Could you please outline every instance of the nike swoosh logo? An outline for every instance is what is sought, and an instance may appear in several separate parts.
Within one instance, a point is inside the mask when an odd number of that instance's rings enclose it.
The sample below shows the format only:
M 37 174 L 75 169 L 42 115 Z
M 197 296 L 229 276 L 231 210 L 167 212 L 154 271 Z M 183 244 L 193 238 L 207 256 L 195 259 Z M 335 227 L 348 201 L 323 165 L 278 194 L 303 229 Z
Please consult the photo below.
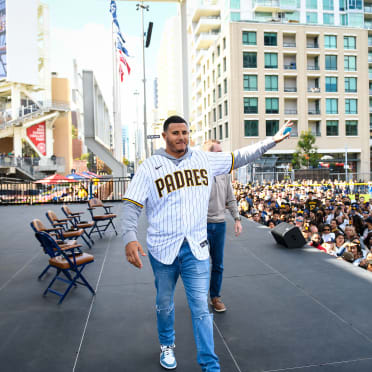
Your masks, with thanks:
M 156 167 L 155 166 L 155 170 L 157 170 L 163 166 L 161 165 Z

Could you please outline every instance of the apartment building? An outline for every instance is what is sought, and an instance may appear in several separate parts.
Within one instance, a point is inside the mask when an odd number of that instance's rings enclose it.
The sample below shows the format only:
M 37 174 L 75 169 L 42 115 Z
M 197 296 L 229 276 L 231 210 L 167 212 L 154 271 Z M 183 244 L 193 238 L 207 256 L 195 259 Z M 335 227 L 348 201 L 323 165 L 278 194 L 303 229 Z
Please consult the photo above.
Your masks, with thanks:
M 350 1 L 345 7 L 346 11 L 339 10 L 342 3 L 317 1 L 318 9 L 307 9 L 315 6 L 312 1 L 300 2 L 274 2 L 256 2 L 250 10 L 240 8 L 238 12 L 231 8 L 218 11 L 214 5 L 204 5 L 204 12 L 194 10 L 190 23 L 189 33 L 195 36 L 190 38 L 191 109 L 192 135 L 196 144 L 200 146 L 206 139 L 215 138 L 221 140 L 224 150 L 229 151 L 258 141 L 275 133 L 281 123 L 287 120 L 295 122 L 291 138 L 268 153 L 277 156 L 280 163 L 289 163 L 296 146 L 300 131 L 310 130 L 316 137 L 316 144 L 319 153 L 326 155 L 330 162 L 343 162 L 346 151 L 351 171 L 368 174 L 370 170 L 370 141 L 369 136 L 370 111 L 369 94 L 372 89 L 368 74 L 372 75 L 369 65 L 372 61 L 372 54 L 368 54 L 368 45 L 372 46 L 372 37 L 368 35 L 369 31 L 363 25 L 365 13 L 356 9 L 350 10 Z M 334 24 L 330 25 L 312 25 L 314 21 Z M 204 35 L 200 30 L 203 23 L 209 25 L 209 32 L 204 24 Z M 327 19 L 327 14 L 337 8 L 332 17 Z M 256 20 L 232 22 L 242 18 Z M 342 26 L 346 23 L 355 27 Z

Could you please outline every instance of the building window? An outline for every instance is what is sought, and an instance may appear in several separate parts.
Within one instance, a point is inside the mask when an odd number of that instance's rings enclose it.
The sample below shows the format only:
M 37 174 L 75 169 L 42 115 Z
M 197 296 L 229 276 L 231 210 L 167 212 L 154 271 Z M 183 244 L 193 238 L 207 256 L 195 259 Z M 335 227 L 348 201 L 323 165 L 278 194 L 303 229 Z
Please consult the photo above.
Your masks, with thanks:
M 270 69 L 278 68 L 278 57 L 277 53 L 265 53 L 265 68 L 272 68 Z
M 252 31 L 243 31 L 242 34 L 243 45 L 257 45 L 256 34 L 256 32 Z
M 326 114 L 338 114 L 338 99 L 336 98 L 327 98 L 326 101 Z
M 350 9 L 354 9 L 361 10 L 363 7 L 363 1 L 361 0 L 349 0 L 348 4 L 348 8 Z
M 347 71 L 355 71 L 357 70 L 356 61 L 356 56 L 344 56 L 344 70 Z
M 218 119 L 222 119 L 222 104 L 219 104 L 218 107 Z
M 223 71 L 226 72 L 227 65 L 226 62 L 226 57 L 224 57 L 223 60 Z
M 336 120 L 327 120 L 326 123 L 326 135 L 329 136 L 338 136 L 338 121 Z
M 215 59 L 215 55 L 216 54 L 212 53 L 212 65 L 214 63 Z
M 347 26 L 348 24 L 348 14 L 340 14 L 340 19 L 341 25 Z
M 229 137 L 229 133 L 228 122 L 226 122 L 225 125 L 225 138 L 228 138 Z
M 315 12 L 307 12 L 306 15 L 306 20 L 308 24 L 317 24 L 318 22 L 317 17 L 317 13 Z
M 334 10 L 334 4 L 333 0 L 323 0 L 323 10 Z
M 243 52 L 243 68 L 257 68 L 257 53 L 255 52 Z
M 212 131 L 210 130 L 208 130 L 208 139 L 211 140 L 212 138 L 211 139 L 212 135 Z
M 240 12 L 231 12 L 230 15 L 230 19 L 232 22 L 236 22 L 240 21 Z
M 257 75 L 244 75 L 243 78 L 244 79 L 243 82 L 244 91 L 257 91 Z
M 265 78 L 265 90 L 268 91 L 278 91 L 278 76 L 276 75 L 266 75 Z
M 259 124 L 258 120 L 244 120 L 244 133 L 245 137 L 257 137 L 258 135 L 258 124 Z
M 219 63 L 217 66 L 217 77 L 220 77 L 221 75 L 221 66 Z
M 264 33 L 264 45 L 267 46 L 277 46 L 277 33 L 265 32 Z
M 338 90 L 338 78 L 336 77 L 326 77 L 325 80 L 325 88 L 326 92 L 337 92 Z
M 350 92 L 354 93 L 357 92 L 357 78 L 355 77 L 345 77 L 345 92 Z
M 318 7 L 317 0 L 306 0 L 306 9 L 318 9 Z
M 240 9 L 240 0 L 230 0 L 230 8 L 233 9 Z
M 337 70 L 337 56 L 335 55 L 326 55 L 325 58 L 325 69 L 328 70 Z
M 227 94 L 227 79 L 224 79 L 224 94 Z
M 216 108 L 214 108 L 213 111 L 213 122 L 216 122 L 217 118 L 216 117 Z
M 345 99 L 345 114 L 356 114 L 358 113 L 357 106 L 357 99 Z
M 347 10 L 347 1 L 349 0 L 339 0 L 339 9 L 340 11 L 344 11 Z
M 258 98 L 256 97 L 244 97 L 244 114 L 257 114 L 258 112 Z
M 279 112 L 279 99 L 277 98 L 266 98 L 265 101 L 266 113 L 269 114 L 278 114 Z
M 226 39 L 224 36 L 223 41 L 223 49 L 226 49 Z
M 228 101 L 224 101 L 224 113 L 226 117 L 228 114 Z
M 356 37 L 352 36 L 344 36 L 344 49 L 356 49 Z
M 356 120 L 346 120 L 345 123 L 346 132 L 346 136 L 357 136 L 358 134 L 358 121 Z
M 276 134 L 279 129 L 279 120 L 267 120 L 266 123 L 266 136 L 272 136 Z
M 221 98 L 222 94 L 222 91 L 221 84 L 218 84 L 218 98 Z
M 217 56 L 220 56 L 220 47 L 218 44 L 217 49 Z
M 217 139 L 217 128 L 215 128 L 217 127 L 213 128 L 213 139 Z
M 324 13 L 323 16 L 323 24 L 328 25 L 334 25 L 334 15 L 329 13 Z
M 219 140 L 222 140 L 223 138 L 223 126 L 221 125 L 219 125 Z
M 337 37 L 334 35 L 326 35 L 324 36 L 325 48 L 330 49 L 336 49 L 337 47 Z
M 212 94 L 213 99 L 213 103 L 217 102 L 216 101 L 216 92 L 214 88 Z M 208 103 L 209 105 L 209 102 Z

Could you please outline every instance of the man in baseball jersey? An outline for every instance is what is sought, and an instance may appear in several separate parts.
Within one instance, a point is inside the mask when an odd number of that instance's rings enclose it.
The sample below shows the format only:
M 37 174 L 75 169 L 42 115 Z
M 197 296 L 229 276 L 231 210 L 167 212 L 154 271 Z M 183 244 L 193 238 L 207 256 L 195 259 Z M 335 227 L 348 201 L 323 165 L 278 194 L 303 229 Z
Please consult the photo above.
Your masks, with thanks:
M 229 174 L 224 174 L 215 177 L 213 181 L 208 210 L 207 227 L 207 233 L 212 266 L 209 293 L 213 309 L 217 312 L 222 312 L 226 311 L 226 306 L 222 301 L 220 295 L 223 277 L 223 264 L 225 237 L 226 233 L 225 211 L 226 207 L 230 212 L 235 221 L 234 229 L 236 237 L 241 233 L 242 229 L 239 212 L 231 183 L 231 178 Z M 205 150 L 213 152 L 222 152 L 222 147 L 219 141 L 213 140 L 206 143 Z
M 155 277 L 157 326 L 160 345 L 160 364 L 167 369 L 175 369 L 177 365 L 174 352 L 175 344 L 174 321 L 175 317 L 173 297 L 178 276 L 182 278 L 191 314 L 198 362 L 204 372 L 220 372 L 219 360 L 214 351 L 213 328 L 213 320 L 208 308 L 209 270 L 209 253 L 207 237 L 207 217 L 209 197 L 214 177 L 222 174 L 226 174 L 257 159 L 265 152 L 289 136 L 283 133 L 286 127 L 290 127 L 292 123 L 286 123 L 275 136 L 266 139 L 257 144 L 243 148 L 232 153 L 218 152 L 205 152 L 192 149 L 188 146 L 189 140 L 189 129 L 186 121 L 178 116 L 171 116 L 163 124 L 163 136 L 167 148 L 158 150 L 155 154 L 142 163 L 130 184 L 124 198 L 123 222 L 124 242 L 127 260 L 138 269 L 143 266 L 139 255 L 146 256 L 137 238 L 138 217 L 145 206 L 149 225 L 147 232 L 147 244 L 151 266 Z

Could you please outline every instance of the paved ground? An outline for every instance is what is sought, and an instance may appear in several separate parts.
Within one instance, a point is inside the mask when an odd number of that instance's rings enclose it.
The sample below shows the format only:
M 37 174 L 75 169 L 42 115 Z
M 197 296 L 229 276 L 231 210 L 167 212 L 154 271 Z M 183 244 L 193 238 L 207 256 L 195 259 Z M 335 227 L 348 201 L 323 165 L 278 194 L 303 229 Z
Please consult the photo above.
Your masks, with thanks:
M 221 361 L 222 371 L 229 372 L 279 371 L 334 372 L 372 372 L 372 298 L 371 294 L 372 274 L 309 248 L 291 250 L 277 246 L 266 228 L 243 220 L 244 233 L 238 238 L 233 237 L 231 222 L 228 227 L 225 260 L 225 274 L 223 297 L 229 311 L 214 316 L 216 351 Z M 1 228 L 0 233 L 0 368 L 2 372 L 56 371 L 103 372 L 154 372 L 163 370 L 158 364 L 159 351 L 155 324 L 154 299 L 155 293 L 150 265 L 146 258 L 143 270 L 137 270 L 126 263 L 120 238 L 110 232 L 91 249 L 96 262 L 85 269 L 86 275 L 98 292 L 94 298 L 84 286 L 74 289 L 60 306 L 57 297 L 52 294 L 41 297 L 51 275 L 38 282 L 37 277 L 46 264 L 47 260 L 28 225 L 32 218 L 39 218 L 47 224 L 45 212 L 51 208 L 61 215 L 60 206 L 26 206 L 0 207 Z M 181 280 L 176 291 L 177 372 L 200 371 L 197 363 L 190 316 Z M 139 230 L 140 240 L 144 243 L 146 220 L 142 218 Z M 85 210 L 86 205 L 71 205 L 72 210 Z M 120 216 L 120 205 L 116 204 L 114 208 Z

